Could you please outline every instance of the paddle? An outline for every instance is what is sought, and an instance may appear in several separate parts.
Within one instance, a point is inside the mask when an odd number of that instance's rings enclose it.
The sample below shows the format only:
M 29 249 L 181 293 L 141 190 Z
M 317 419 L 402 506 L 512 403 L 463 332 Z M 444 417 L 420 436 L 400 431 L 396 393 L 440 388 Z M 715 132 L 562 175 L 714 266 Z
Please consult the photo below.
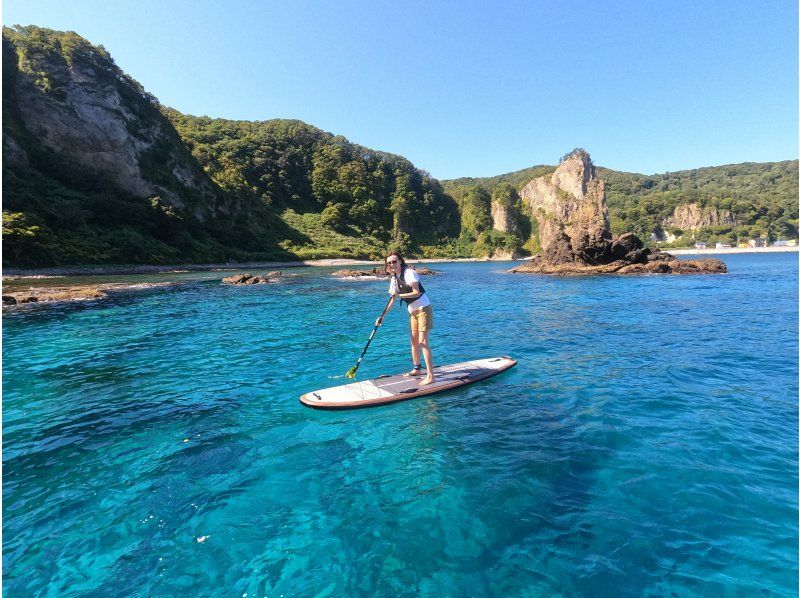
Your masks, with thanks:
M 364 348 L 355 366 L 349 369 L 345 375 L 348 378 L 355 378 L 357 370 L 370 345 L 370 344 L 376 333 L 381 323 L 377 323 L 374 327 Z M 385 316 L 389 308 L 394 297 L 392 296 L 378 319 L 381 320 Z

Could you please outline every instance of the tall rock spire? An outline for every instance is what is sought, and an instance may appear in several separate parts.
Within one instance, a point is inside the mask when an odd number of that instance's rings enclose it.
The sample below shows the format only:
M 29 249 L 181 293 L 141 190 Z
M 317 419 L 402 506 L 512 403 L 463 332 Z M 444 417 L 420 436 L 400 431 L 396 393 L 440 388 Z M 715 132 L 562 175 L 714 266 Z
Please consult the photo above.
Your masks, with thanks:
M 589 154 L 583 150 L 575 150 L 564 158 L 552 174 L 533 179 L 522 189 L 521 196 L 538 223 L 543 260 L 554 263 L 571 262 L 590 265 L 602 263 L 610 260 L 612 236 L 609 223 L 604 181 L 598 179 Z

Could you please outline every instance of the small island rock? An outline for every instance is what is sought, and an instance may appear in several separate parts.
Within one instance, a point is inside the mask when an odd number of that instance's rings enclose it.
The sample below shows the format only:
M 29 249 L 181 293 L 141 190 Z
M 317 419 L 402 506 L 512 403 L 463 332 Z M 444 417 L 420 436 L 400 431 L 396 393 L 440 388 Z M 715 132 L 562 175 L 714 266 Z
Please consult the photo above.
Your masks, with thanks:
M 698 274 L 728 272 L 725 264 L 718 259 L 700 260 L 679 260 L 670 254 L 647 248 L 639 237 L 632 233 L 625 233 L 616 238 L 611 231 L 605 194 L 605 183 L 598 178 L 588 153 L 583 150 L 576 150 L 565 156 L 553 174 L 532 179 L 521 191 L 521 197 L 537 222 L 542 252 L 524 264 L 508 271 L 513 273 L 563 274 L 638 273 L 646 274 L 655 273 Z
M 236 285 L 243 285 L 264 284 L 269 282 L 268 278 L 263 276 L 254 276 L 248 273 L 238 274 L 221 279 L 223 284 Z

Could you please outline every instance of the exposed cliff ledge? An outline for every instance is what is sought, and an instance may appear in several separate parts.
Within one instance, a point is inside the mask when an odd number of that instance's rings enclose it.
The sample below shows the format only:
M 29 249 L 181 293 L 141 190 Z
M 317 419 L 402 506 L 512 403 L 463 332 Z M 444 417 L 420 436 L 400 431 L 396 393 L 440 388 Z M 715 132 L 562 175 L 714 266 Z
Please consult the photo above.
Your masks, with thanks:
M 703 227 L 728 225 L 732 226 L 736 226 L 736 218 L 729 210 L 723 209 L 718 209 L 712 206 L 704 208 L 695 203 L 676 205 L 672 215 L 664 219 L 661 223 L 666 227 L 674 227 L 683 230 L 697 230 Z
M 653 254 L 633 233 L 627 233 L 617 238 L 612 235 L 608 218 L 604 182 L 598 178 L 588 153 L 583 150 L 576 150 L 563 158 L 553 174 L 532 179 L 522 190 L 521 197 L 537 220 L 542 252 L 527 263 L 509 271 L 552 274 L 629 273 L 683 273 L 726 272 L 725 265 L 718 260 L 695 260 L 690 263 L 679 260 L 666 253 Z

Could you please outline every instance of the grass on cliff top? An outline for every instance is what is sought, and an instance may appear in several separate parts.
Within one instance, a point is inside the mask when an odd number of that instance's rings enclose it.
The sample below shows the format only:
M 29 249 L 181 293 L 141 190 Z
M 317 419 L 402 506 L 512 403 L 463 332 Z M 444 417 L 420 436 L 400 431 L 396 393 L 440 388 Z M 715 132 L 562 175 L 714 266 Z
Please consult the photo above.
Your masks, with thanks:
M 356 259 L 382 259 L 388 244 L 374 236 L 368 235 L 355 226 L 349 226 L 346 234 L 335 231 L 323 224 L 321 214 L 313 213 L 300 214 L 288 208 L 281 215 L 281 219 L 299 233 L 300 241 L 289 240 L 281 242 L 281 247 L 303 259 L 345 258 Z

